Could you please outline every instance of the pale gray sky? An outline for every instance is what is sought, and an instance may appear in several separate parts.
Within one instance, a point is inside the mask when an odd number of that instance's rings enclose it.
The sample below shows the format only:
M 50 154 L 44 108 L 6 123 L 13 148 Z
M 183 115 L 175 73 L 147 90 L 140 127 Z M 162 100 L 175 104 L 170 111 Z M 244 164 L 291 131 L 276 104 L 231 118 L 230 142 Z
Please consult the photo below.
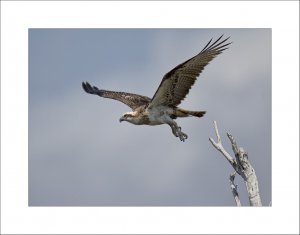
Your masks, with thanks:
M 225 132 L 230 131 L 236 139 L 238 144 L 248 151 L 250 160 L 257 173 L 263 205 L 268 205 L 271 199 L 271 29 L 29 29 L 29 206 L 235 206 L 229 185 L 229 176 L 233 170 L 221 154 L 214 149 L 208 141 L 208 137 L 215 137 L 212 120 L 217 120 L 224 145 L 231 154 L 232 152 Z M 184 143 L 175 138 L 167 125 L 151 127 L 147 126 L 135 126 L 128 123 L 119 123 L 119 117 L 130 108 L 121 103 L 86 94 L 81 87 L 81 81 L 87 81 L 102 89 L 131 92 L 152 97 L 164 74 L 180 63 L 198 53 L 212 37 L 216 38 L 223 34 L 230 37 L 233 44 L 206 67 L 187 97 L 180 107 L 195 110 L 206 110 L 207 114 L 202 119 L 194 118 L 178 119 L 178 123 L 189 137 Z M 247 205 L 248 201 L 244 183 L 238 177 L 236 181 L 243 204 Z

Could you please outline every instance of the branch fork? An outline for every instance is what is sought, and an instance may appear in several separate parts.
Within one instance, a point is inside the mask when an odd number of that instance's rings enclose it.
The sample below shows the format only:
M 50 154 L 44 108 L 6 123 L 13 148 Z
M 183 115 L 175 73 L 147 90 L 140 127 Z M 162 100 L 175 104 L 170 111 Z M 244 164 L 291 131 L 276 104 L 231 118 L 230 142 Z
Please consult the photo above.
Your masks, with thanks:
M 234 179 L 236 173 L 240 175 L 245 181 L 248 193 L 250 206 L 262 206 L 259 191 L 257 178 L 254 170 L 248 159 L 248 154 L 243 148 L 239 148 L 235 140 L 231 134 L 227 132 L 227 136 L 231 142 L 233 153 L 234 151 L 235 158 L 232 157 L 225 149 L 222 144 L 221 138 L 218 129 L 216 121 L 214 121 L 214 127 L 217 138 L 217 143 L 211 138 L 208 139 L 214 147 L 220 152 L 221 152 L 228 162 L 230 163 L 234 170 L 234 173 L 230 175 L 230 185 L 234 198 L 236 202 L 237 206 L 241 206 L 241 204 L 237 190 L 237 185 L 234 184 Z

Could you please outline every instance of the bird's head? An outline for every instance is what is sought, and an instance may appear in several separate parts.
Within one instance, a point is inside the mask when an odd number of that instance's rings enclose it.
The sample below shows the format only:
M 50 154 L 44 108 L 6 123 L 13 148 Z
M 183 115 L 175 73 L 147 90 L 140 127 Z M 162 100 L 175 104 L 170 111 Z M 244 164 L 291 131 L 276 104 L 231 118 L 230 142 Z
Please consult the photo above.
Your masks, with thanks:
M 125 121 L 127 121 L 131 123 L 135 124 L 136 113 L 134 112 L 127 112 L 123 114 L 119 120 L 120 122 Z

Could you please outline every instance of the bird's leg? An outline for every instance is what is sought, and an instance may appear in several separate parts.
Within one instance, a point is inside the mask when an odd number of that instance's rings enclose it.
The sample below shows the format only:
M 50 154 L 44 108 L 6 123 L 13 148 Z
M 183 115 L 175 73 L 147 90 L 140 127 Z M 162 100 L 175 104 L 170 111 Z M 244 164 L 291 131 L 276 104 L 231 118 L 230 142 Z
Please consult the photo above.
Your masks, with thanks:
M 170 124 L 171 130 L 172 128 L 172 134 L 173 132 L 174 136 L 178 137 L 178 135 L 176 127 L 172 124 Z

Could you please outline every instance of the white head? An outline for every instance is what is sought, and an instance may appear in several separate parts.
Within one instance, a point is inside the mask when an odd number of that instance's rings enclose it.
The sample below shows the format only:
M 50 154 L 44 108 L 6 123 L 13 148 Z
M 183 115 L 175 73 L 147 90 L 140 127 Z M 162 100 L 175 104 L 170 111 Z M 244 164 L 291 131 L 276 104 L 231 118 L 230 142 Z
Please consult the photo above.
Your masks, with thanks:
M 120 122 L 125 121 L 127 121 L 133 124 L 137 124 L 137 112 L 126 112 L 126 114 L 125 112 L 119 120 Z

